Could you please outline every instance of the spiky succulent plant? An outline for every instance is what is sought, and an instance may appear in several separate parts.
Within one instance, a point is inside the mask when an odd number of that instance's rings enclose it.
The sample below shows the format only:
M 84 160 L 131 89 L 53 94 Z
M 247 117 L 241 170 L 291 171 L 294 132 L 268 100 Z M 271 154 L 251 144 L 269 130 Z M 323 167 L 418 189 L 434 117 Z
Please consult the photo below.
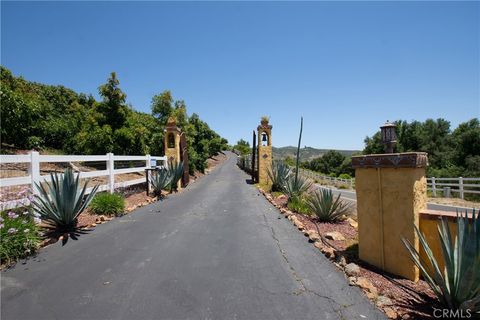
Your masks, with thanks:
M 97 192 L 98 185 L 93 188 L 90 194 L 86 195 L 88 180 L 81 188 L 79 175 L 76 176 L 71 168 L 67 168 L 63 174 L 51 173 L 51 181 L 44 184 L 35 184 L 39 194 L 35 198 L 32 204 L 34 209 L 40 216 L 40 218 L 54 229 L 66 232 L 75 230 L 78 216 L 85 210 Z
M 168 173 L 170 177 L 170 181 L 169 183 L 171 192 L 176 191 L 177 191 L 178 187 L 178 181 L 182 178 L 184 171 L 184 169 L 183 162 L 171 162 L 168 167 Z
M 268 173 L 269 176 L 272 182 L 272 191 L 279 191 L 284 192 L 286 186 L 287 180 L 291 173 L 291 169 L 288 165 L 281 161 L 274 161 L 271 168 L 269 168 Z
M 402 239 L 414 262 L 421 271 L 425 279 L 439 300 L 447 307 L 453 310 L 466 310 L 473 314 L 480 312 L 480 218 L 473 208 L 472 217 L 468 219 L 468 213 L 461 214 L 457 210 L 456 227 L 456 234 L 452 235 L 447 219 L 443 217 L 441 221 L 438 225 L 438 231 L 444 265 L 443 271 L 441 270 L 438 258 L 434 256 L 429 244 L 419 229 L 415 225 L 415 230 L 419 238 L 421 245 L 427 256 L 427 261 L 423 260 L 420 254 L 408 240 Z
M 340 199 L 341 193 L 335 198 L 331 189 L 326 189 L 322 188 L 317 190 L 310 195 L 307 200 L 307 203 L 312 213 L 314 213 L 320 221 L 325 222 L 337 222 L 341 220 L 343 216 L 348 215 L 351 210 L 351 205 L 343 200 Z
M 158 196 L 161 196 L 161 191 L 167 189 L 170 185 L 170 183 L 172 179 L 170 175 L 170 171 L 165 169 L 161 169 L 159 170 L 155 170 L 155 171 L 150 177 L 150 182 L 153 188 L 154 194 Z

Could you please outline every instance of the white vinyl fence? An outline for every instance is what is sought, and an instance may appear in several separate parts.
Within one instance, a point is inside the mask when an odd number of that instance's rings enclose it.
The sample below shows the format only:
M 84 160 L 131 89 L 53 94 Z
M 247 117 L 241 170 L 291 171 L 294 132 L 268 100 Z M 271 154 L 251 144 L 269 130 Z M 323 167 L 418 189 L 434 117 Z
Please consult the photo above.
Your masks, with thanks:
M 461 177 L 455 178 L 438 178 L 432 177 L 427 179 L 428 190 L 431 190 L 433 197 L 436 197 L 440 192 L 442 197 L 450 197 L 451 192 L 457 193 L 459 198 L 464 199 L 465 194 L 480 194 L 480 178 L 465 178 Z
M 354 178 L 348 179 L 344 179 L 335 177 L 325 176 L 313 171 L 307 170 L 300 168 L 299 171 L 300 174 L 305 177 L 311 179 L 317 183 L 324 185 L 329 185 L 337 187 L 341 187 L 345 188 L 354 189 L 355 187 L 355 180 Z
M 30 189 L 33 193 L 37 192 L 34 184 L 51 181 L 51 175 L 41 175 L 41 167 L 42 163 L 67 163 L 73 166 L 72 163 L 86 164 L 76 166 L 81 178 L 89 178 L 102 177 L 105 183 L 100 185 L 99 191 L 106 191 L 113 193 L 115 188 L 122 188 L 146 182 L 145 173 L 145 169 L 155 167 L 159 167 L 167 166 L 167 158 L 163 156 L 152 156 L 148 155 L 140 156 L 115 156 L 112 152 L 105 155 L 41 155 L 37 152 L 31 152 L 26 155 L 0 155 L 0 165 L 5 166 L 15 166 L 24 168 L 24 175 L 13 177 L 2 177 L 0 180 L 0 192 L 5 192 L 10 187 L 22 186 L 26 189 Z M 0 202 L 0 209 L 7 209 L 16 207 L 22 205 L 29 204 L 29 199 L 25 197 L 6 201 L 3 196 Z M 130 180 L 115 182 L 115 176 L 130 173 L 141 173 L 143 177 Z M 89 163 L 93 163 L 100 164 L 101 170 L 90 170 L 86 171 L 78 170 L 78 167 L 83 168 Z M 116 162 L 129 163 L 131 164 L 125 168 L 116 168 Z M 91 192 L 93 187 L 87 189 L 87 193 Z M 18 192 L 22 195 L 26 192 Z M 22 171 L 22 169 L 16 171 Z

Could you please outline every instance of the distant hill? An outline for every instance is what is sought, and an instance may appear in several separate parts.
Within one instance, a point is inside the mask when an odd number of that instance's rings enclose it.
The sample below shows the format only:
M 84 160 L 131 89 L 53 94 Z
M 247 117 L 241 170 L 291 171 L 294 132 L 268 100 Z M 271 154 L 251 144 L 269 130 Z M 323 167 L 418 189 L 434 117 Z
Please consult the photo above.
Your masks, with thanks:
M 304 147 L 300 149 L 300 157 L 301 161 L 311 160 L 320 157 L 324 154 L 331 149 L 318 149 L 310 147 Z M 285 147 L 279 147 L 281 148 L 274 147 L 272 148 L 273 154 L 274 159 L 283 159 L 289 156 L 294 159 L 297 151 L 297 147 L 291 146 L 287 146 Z M 348 157 L 355 153 L 362 152 L 358 150 L 335 150 Z

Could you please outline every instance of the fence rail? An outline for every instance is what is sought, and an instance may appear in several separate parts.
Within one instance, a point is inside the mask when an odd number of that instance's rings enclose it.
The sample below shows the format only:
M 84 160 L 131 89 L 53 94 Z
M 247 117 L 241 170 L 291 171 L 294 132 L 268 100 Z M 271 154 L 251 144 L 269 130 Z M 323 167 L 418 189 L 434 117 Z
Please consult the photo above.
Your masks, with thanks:
M 167 159 L 165 156 L 153 156 L 149 155 L 139 156 L 125 156 L 123 155 L 115 156 L 112 152 L 105 155 L 41 155 L 37 152 L 32 152 L 27 155 L 0 155 L 0 164 L 26 164 L 27 168 L 27 175 L 23 176 L 2 178 L 0 180 L 0 191 L 7 187 L 23 186 L 30 189 L 35 194 L 37 191 L 34 185 L 51 181 L 51 175 L 41 175 L 41 163 L 69 163 L 78 162 L 82 163 L 95 162 L 104 162 L 106 170 L 78 171 L 81 178 L 107 177 L 106 184 L 99 185 L 99 191 L 106 191 L 113 193 L 115 188 L 121 188 L 144 183 L 146 182 L 146 177 L 119 182 L 115 182 L 115 176 L 120 174 L 135 173 L 144 173 L 147 168 L 156 167 L 164 167 L 168 166 Z M 29 204 L 29 198 L 23 198 L 6 201 L 0 201 L 0 209 L 7 209 Z M 145 165 L 128 168 L 123 168 L 115 169 L 115 162 L 128 161 L 144 162 Z M 87 188 L 87 194 L 90 193 L 93 188 Z
M 431 190 L 433 197 L 437 197 L 437 192 L 442 192 L 444 196 L 449 196 L 449 192 L 454 192 L 458 194 L 461 199 L 464 199 L 465 194 L 480 194 L 480 178 L 466 178 L 462 177 L 454 178 L 438 178 L 432 177 L 427 179 L 427 184 L 428 190 Z
M 335 177 L 325 176 L 313 171 L 307 170 L 300 168 L 299 173 L 308 178 L 311 179 L 316 182 L 325 185 L 332 185 L 332 186 L 348 188 L 353 189 L 355 188 L 355 180 L 354 178 L 350 179 L 346 179 L 340 178 Z

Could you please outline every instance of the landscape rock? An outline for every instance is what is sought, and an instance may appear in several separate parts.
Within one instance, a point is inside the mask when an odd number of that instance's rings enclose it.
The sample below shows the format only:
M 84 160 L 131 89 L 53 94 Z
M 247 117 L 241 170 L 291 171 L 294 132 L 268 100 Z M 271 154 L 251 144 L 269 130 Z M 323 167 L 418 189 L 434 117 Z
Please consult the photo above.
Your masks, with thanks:
M 356 276 L 360 274 L 360 268 L 357 264 L 353 263 L 350 263 L 346 265 L 344 271 L 345 269 L 345 273 L 349 276 Z
M 355 284 L 364 290 L 368 298 L 372 300 L 376 300 L 378 296 L 378 291 L 376 287 L 371 283 L 371 281 L 364 277 L 358 277 Z
M 393 304 L 392 300 L 389 298 L 385 296 L 379 295 L 377 298 L 375 304 L 379 307 L 389 306 Z
M 348 218 L 347 221 L 350 225 L 351 226 L 357 229 L 358 229 L 358 222 L 351 218 Z
M 308 232 L 308 236 L 310 240 L 310 241 L 315 242 L 319 240 L 320 240 L 320 236 L 319 236 L 318 232 L 314 231 L 315 230 L 311 230 L 309 231 Z
M 333 232 L 328 232 L 325 234 L 325 238 L 332 240 L 339 241 L 344 241 L 345 239 L 345 238 L 340 232 L 336 231 L 331 231 Z
M 325 246 L 320 250 L 323 252 L 327 258 L 331 259 L 335 259 L 335 249 L 334 249 L 330 247 Z
M 368 298 L 373 301 L 375 301 L 377 299 L 378 295 L 379 294 L 374 292 L 368 291 L 365 292 L 365 293 Z
M 338 257 L 337 260 L 338 264 L 342 267 L 344 268 L 347 264 L 347 262 L 345 256 L 342 255 Z
M 391 308 L 387 307 L 383 309 L 385 310 L 384 311 L 389 319 L 397 319 L 398 315 L 396 311 Z
M 316 241 L 314 244 L 314 245 L 317 249 L 322 250 L 323 246 L 322 242 L 320 241 Z
M 364 277 L 358 277 L 356 282 L 357 286 L 358 286 L 363 289 L 366 289 L 370 291 L 376 291 L 376 289 L 371 282 L 371 281 Z
M 348 281 L 350 286 L 352 286 L 356 285 L 356 277 L 348 277 Z

